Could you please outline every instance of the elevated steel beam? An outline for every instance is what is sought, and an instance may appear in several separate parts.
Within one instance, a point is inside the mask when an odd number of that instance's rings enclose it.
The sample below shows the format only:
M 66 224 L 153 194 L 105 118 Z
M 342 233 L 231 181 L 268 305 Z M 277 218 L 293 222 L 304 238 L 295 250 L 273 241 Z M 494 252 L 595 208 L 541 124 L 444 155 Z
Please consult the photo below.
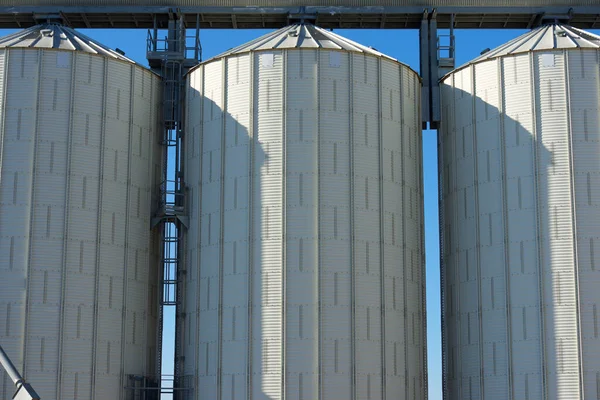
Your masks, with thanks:
M 342 7 L 323 6 L 299 7 L 214 7 L 190 5 L 191 1 L 179 1 L 188 5 L 177 7 L 179 15 L 183 15 L 187 28 L 195 28 L 198 23 L 202 29 L 234 29 L 279 28 L 287 25 L 289 20 L 302 16 L 306 19 L 310 18 L 319 26 L 332 29 L 349 28 L 386 29 L 419 29 L 425 8 L 421 6 L 386 6 Z M 166 29 L 174 7 L 149 6 L 137 1 L 137 5 L 127 5 L 134 0 L 126 0 L 115 6 L 115 0 L 97 1 L 86 0 L 79 5 L 52 5 L 53 0 L 38 0 L 38 5 L 14 4 L 0 0 L 0 28 L 15 28 L 32 26 L 37 23 L 35 15 L 61 13 L 66 23 L 75 28 L 153 28 L 155 19 L 159 29 Z M 539 22 L 542 15 L 571 15 L 570 24 L 585 29 L 600 28 L 600 3 L 595 0 L 580 0 L 578 5 L 550 6 L 513 6 L 509 7 L 489 6 L 448 6 L 436 7 L 437 13 L 436 17 L 438 29 L 449 29 L 451 16 L 455 15 L 454 28 L 459 29 L 482 28 L 509 28 L 523 29 L 530 28 Z M 504 0 L 488 0 L 487 4 L 501 4 Z M 556 3 L 556 0 L 546 0 L 547 3 Z M 533 0 L 542 4 L 543 0 Z

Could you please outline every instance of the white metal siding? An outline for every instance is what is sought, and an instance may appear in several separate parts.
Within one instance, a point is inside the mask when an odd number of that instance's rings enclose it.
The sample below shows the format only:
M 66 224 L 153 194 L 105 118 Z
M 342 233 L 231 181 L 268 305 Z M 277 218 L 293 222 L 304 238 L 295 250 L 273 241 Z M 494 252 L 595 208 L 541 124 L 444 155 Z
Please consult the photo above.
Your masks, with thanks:
M 440 173 L 443 196 L 443 229 L 446 390 L 449 399 L 565 399 L 597 398 L 599 382 L 597 305 L 600 301 L 596 283 L 598 279 L 595 259 L 598 231 L 597 176 L 600 172 L 598 160 L 600 67 L 598 51 L 558 50 L 528 53 L 482 62 L 456 72 L 445 79 L 442 86 L 443 124 L 440 133 Z
M 419 79 L 413 71 L 392 61 L 358 54 L 313 49 L 252 52 L 212 61 L 195 69 L 187 78 L 186 178 L 190 188 L 190 228 L 187 234 L 189 269 L 186 285 L 185 374 L 197 376 L 196 399 L 366 399 L 425 398 L 424 263 L 422 239 L 422 196 Z
M 135 65 L 83 53 L 36 49 L 26 50 L 14 49 L 0 52 L 0 91 L 2 98 L 0 145 L 0 272 L 3 278 L 0 284 L 0 341 L 15 364 L 43 398 L 122 399 L 125 374 L 154 373 L 154 355 L 148 356 L 155 349 L 156 319 L 148 293 L 156 293 L 157 259 L 151 250 L 156 241 L 149 229 L 151 192 L 156 190 L 159 177 L 154 176 L 156 157 L 160 81 L 155 75 Z M 9 382 L 1 380 L 0 394 L 7 399 L 14 390 Z

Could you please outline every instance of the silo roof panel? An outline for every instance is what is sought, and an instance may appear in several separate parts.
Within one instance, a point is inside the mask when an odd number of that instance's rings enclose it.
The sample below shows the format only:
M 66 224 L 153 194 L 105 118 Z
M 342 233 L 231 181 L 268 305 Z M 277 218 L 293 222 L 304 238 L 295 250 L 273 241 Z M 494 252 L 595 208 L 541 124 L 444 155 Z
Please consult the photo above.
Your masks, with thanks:
M 294 24 L 267 34 L 243 45 L 236 47 L 216 56 L 210 60 L 253 51 L 261 51 L 291 49 L 327 49 L 340 50 L 363 53 L 379 57 L 384 57 L 396 61 L 398 61 L 370 47 L 364 46 L 329 31 L 310 24 Z
M 560 24 L 548 24 L 532 30 L 494 49 L 489 51 L 469 62 L 455 69 L 451 74 L 470 65 L 500 57 L 536 51 L 547 51 L 567 49 L 600 49 L 600 36 L 594 34 L 583 30 L 566 25 Z
M 133 63 L 135 62 L 116 51 L 68 27 L 56 24 L 41 24 L 0 38 L 0 48 L 27 48 L 50 49 L 73 51 L 77 51 L 100 55 Z

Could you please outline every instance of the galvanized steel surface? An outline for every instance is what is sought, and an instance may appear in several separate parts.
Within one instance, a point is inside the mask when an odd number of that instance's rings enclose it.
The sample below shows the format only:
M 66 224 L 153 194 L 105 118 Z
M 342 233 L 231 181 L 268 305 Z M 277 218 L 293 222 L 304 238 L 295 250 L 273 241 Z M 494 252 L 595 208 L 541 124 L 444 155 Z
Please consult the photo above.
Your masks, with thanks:
M 583 30 L 566 25 L 558 24 L 548 24 L 532 30 L 507 43 L 485 53 L 464 65 L 456 69 L 453 73 L 467 66 L 496 58 L 534 51 L 548 51 L 560 49 L 596 49 L 600 48 L 600 36 L 594 34 Z
M 122 7 L 127 6 L 158 6 L 166 8 L 171 7 L 191 7 L 195 6 L 214 7 L 275 7 L 306 6 L 306 1 L 298 0 L 205 0 L 171 0 L 166 2 L 162 0 L 120 0 L 39 0 L 35 1 L 31 0 L 22 1 L 10 0 L 0 0 L 0 6 L 9 6 L 13 7 L 26 6 L 114 6 Z M 534 7 L 538 6 L 542 7 L 557 6 L 571 7 L 588 6 L 596 6 L 598 1 L 592 0 L 528 0 L 525 4 L 518 0 L 386 0 L 382 1 L 364 0 L 346 0 L 338 1 L 329 0 L 320 2 L 318 6 L 345 7 L 382 7 L 386 6 L 399 7 L 421 7 L 425 8 L 454 7 L 465 7 L 469 6 L 484 7 L 523 6 Z
M 387 58 L 396 61 L 398 61 L 379 52 L 374 48 L 365 46 L 345 38 L 332 32 L 322 28 L 307 24 L 296 24 L 290 25 L 258 38 L 252 41 L 234 48 L 212 58 L 214 59 L 252 51 L 271 50 L 298 49 L 318 49 L 341 50 L 354 52 Z
M 426 398 L 424 268 L 420 118 L 420 81 L 415 71 L 385 57 L 320 49 L 295 49 L 243 53 L 205 63 L 188 75 L 185 172 L 189 190 L 190 227 L 187 233 L 186 313 L 184 335 L 185 374 L 197 375 L 196 399 L 371 399 Z
M 65 26 L 56 24 L 41 24 L 0 38 L 0 48 L 36 48 L 68 50 L 88 53 L 104 56 L 134 63 L 134 62 L 118 52 L 103 45 L 79 32 Z
M 151 213 L 151 193 L 156 192 L 156 178 L 160 176 L 160 154 L 156 136 L 162 82 L 155 75 L 131 63 L 82 52 L 8 47 L 0 50 L 0 274 L 0 342 L 17 367 L 44 399 L 82 399 L 111 400 L 123 398 L 124 373 L 142 374 L 154 372 L 156 313 L 153 307 L 157 291 L 157 243 L 149 228 Z M 9 398 L 14 391 L 11 382 L 3 376 L 0 380 L 0 398 Z
M 446 399 L 545 399 L 570 400 L 596 397 L 600 381 L 600 337 L 597 310 L 600 299 L 598 265 L 600 214 L 598 199 L 600 184 L 600 121 L 598 115 L 600 104 L 600 55 L 597 48 L 564 48 L 516 54 L 474 64 L 449 75 L 442 83 L 443 123 L 439 136 L 442 190 L 443 239 L 444 342 Z
M 425 9 L 424 5 L 402 6 L 358 6 L 354 7 L 338 6 L 206 6 L 202 4 L 178 7 L 178 15 L 182 15 L 188 28 L 195 28 L 197 23 L 201 29 L 278 29 L 289 25 L 290 21 L 305 17 L 315 25 L 328 29 L 420 29 Z M 0 5 L 0 28 L 21 28 L 37 25 L 41 14 L 59 12 L 65 23 L 74 28 L 114 28 L 150 29 L 156 26 L 160 29 L 167 29 L 170 18 L 169 8 L 161 4 L 144 5 L 140 4 L 126 6 L 116 5 L 82 5 L 78 4 L 68 6 L 60 5 L 30 6 L 24 5 L 14 6 Z M 570 25 L 585 29 L 600 28 L 600 20 L 596 18 L 600 11 L 600 4 L 584 6 L 529 6 L 524 3 L 511 6 L 504 5 L 502 0 L 498 0 L 498 4 L 494 6 L 477 4 L 472 6 L 435 6 L 437 29 L 449 29 L 451 22 L 456 29 L 529 29 L 540 25 L 542 15 L 567 17 L 567 13 L 572 9 L 572 14 L 568 16 Z

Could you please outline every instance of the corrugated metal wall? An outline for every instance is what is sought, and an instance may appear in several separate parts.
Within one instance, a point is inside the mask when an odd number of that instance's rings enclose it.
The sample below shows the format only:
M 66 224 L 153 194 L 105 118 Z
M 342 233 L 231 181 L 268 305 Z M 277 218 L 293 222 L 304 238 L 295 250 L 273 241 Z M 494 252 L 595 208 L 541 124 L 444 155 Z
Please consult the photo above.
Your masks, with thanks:
M 44 399 L 82 399 L 111 400 L 123 398 L 124 373 L 143 374 L 154 371 L 156 323 L 155 301 L 158 257 L 154 253 L 159 245 L 150 231 L 151 198 L 160 177 L 160 154 L 157 135 L 161 83 L 158 77 L 136 65 L 83 53 L 32 49 L 0 50 L 0 93 L 2 97 L 0 145 L 0 342 L 17 367 Z M 0 397 L 9 398 L 13 392 L 13 384 L 4 376 L 0 381 Z
M 242 54 L 210 61 L 188 74 L 185 175 L 189 186 L 190 227 L 187 233 L 186 322 L 184 346 L 185 373 L 197 376 L 195 399 L 369 399 L 426 398 L 424 271 L 420 110 L 420 83 L 417 74 L 396 62 L 365 55 L 323 50 L 285 50 Z
M 600 165 L 600 123 L 598 115 L 600 104 L 600 54 L 596 51 L 567 51 L 529 53 L 482 62 L 458 71 L 445 79 L 442 86 L 443 124 L 439 137 L 444 221 L 445 339 L 447 399 L 569 399 L 596 398 L 600 387 L 600 341 L 596 308 L 600 302 L 600 273 L 594 256 L 598 253 Z

